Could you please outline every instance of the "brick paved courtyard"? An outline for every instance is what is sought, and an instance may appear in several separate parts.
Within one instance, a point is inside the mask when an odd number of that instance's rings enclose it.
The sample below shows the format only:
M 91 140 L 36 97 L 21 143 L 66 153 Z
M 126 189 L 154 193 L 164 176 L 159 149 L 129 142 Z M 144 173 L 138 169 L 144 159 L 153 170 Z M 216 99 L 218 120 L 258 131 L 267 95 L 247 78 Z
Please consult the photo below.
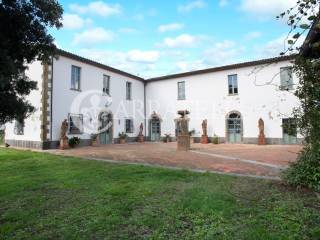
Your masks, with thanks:
M 293 145 L 268 145 L 264 146 L 252 145 L 239 145 L 223 144 L 217 145 L 209 144 L 205 145 L 201 144 L 192 144 L 192 149 L 188 152 L 176 152 L 176 143 L 133 143 L 121 145 L 120 144 L 106 145 L 95 147 L 85 147 L 66 150 L 52 150 L 48 151 L 57 154 L 93 159 L 122 161 L 126 162 L 148 164 L 196 170 L 214 171 L 226 173 L 230 173 L 271 177 L 278 177 L 281 170 L 287 167 L 289 163 L 295 160 L 298 152 L 301 150 L 301 146 Z

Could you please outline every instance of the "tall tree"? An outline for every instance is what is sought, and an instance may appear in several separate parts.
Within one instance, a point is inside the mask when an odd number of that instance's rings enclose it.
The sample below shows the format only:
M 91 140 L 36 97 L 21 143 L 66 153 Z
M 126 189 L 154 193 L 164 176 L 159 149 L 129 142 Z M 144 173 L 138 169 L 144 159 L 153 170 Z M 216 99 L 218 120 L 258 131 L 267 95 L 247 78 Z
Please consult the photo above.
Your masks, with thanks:
M 300 100 L 300 106 L 294 111 L 300 131 L 305 138 L 305 143 L 304 148 L 299 155 L 297 160 L 286 172 L 284 176 L 288 183 L 298 186 L 304 186 L 312 188 L 320 192 L 320 80 L 320 19 L 319 10 L 320 0 L 298 0 L 295 6 L 280 14 L 279 18 L 283 18 L 287 17 L 288 24 L 290 28 L 287 41 L 290 47 L 284 52 L 291 52 L 295 50 L 299 50 L 300 54 L 296 56 L 294 70 L 299 79 L 299 84 L 296 90 L 295 94 Z M 300 38 L 304 36 L 308 30 L 308 35 L 302 47 L 296 46 Z
M 47 31 L 48 27 L 60 28 L 63 24 L 61 23 L 63 11 L 62 7 L 57 0 L 0 0 L 0 104 L 0 124 L 10 121 L 14 119 L 22 120 L 34 111 L 34 107 L 26 100 L 26 96 L 33 90 L 37 88 L 36 82 L 28 78 L 24 73 L 28 65 L 36 60 L 48 61 L 50 57 L 55 51 L 54 39 Z

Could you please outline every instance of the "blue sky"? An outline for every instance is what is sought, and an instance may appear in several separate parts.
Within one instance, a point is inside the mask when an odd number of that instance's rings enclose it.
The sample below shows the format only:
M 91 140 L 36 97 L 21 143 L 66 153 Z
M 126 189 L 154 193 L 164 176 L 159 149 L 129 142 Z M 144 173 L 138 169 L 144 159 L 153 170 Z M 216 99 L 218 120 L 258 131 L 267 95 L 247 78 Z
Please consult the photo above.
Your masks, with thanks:
M 60 48 L 143 77 L 151 77 L 211 67 L 269 57 L 278 56 L 284 47 L 284 39 L 289 29 L 284 22 L 275 20 L 276 15 L 295 4 L 295 0 L 164 0 L 160 1 L 140 0 L 59 0 L 64 8 L 64 28 L 57 30 L 50 30 Z

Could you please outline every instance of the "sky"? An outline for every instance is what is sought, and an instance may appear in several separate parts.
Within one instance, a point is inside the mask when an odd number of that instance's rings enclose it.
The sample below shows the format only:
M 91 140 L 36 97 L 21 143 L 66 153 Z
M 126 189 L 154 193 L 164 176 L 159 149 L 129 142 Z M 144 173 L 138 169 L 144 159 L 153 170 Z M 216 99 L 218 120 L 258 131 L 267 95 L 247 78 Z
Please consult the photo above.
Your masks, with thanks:
M 147 78 L 183 72 L 277 56 L 283 51 L 286 35 L 290 29 L 283 20 L 276 20 L 276 16 L 283 11 L 295 5 L 296 0 L 164 0 L 160 1 L 142 0 L 59 0 L 64 9 L 63 21 L 64 27 L 58 30 L 53 29 L 49 30 L 55 39 L 56 45 L 60 48 L 79 55 L 142 77 Z

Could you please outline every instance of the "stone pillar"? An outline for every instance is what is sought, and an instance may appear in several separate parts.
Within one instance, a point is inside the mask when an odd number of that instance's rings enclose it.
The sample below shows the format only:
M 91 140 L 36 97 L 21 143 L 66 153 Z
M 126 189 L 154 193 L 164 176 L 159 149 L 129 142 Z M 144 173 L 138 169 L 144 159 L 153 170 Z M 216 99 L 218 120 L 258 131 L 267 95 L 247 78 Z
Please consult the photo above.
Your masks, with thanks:
M 186 151 L 190 150 L 190 137 L 188 129 L 189 119 L 186 115 L 190 113 L 189 112 L 185 110 L 186 111 L 178 111 L 178 113 L 180 116 L 181 117 L 175 120 L 175 121 L 177 124 L 178 128 L 177 145 L 177 150 L 180 151 Z

